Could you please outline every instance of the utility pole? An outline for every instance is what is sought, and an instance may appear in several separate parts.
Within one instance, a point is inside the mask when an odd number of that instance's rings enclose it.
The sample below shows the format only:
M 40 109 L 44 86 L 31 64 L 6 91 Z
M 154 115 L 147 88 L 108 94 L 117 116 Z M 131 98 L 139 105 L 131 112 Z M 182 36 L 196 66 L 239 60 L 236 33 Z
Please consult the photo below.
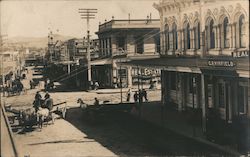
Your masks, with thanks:
M 92 79 L 91 76 L 91 66 L 90 61 L 91 63 L 90 47 L 90 39 L 89 20 L 91 19 L 95 19 L 95 14 L 97 13 L 97 9 L 84 8 L 80 8 L 79 11 L 81 18 L 82 19 L 86 19 L 87 21 L 87 56 L 88 72 L 88 83 L 90 83 Z

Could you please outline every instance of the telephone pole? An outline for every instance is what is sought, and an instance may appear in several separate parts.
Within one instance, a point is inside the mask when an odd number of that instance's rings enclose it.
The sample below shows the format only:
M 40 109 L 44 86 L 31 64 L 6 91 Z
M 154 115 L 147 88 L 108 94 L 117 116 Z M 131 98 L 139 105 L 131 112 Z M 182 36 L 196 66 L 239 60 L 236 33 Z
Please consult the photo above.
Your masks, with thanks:
M 91 76 L 91 66 L 90 61 L 91 63 L 90 47 L 90 40 L 89 21 L 91 19 L 95 19 L 95 14 L 97 13 L 97 9 L 84 8 L 80 8 L 79 11 L 81 18 L 82 19 L 86 19 L 87 23 L 87 56 L 88 72 L 88 83 L 90 83 L 92 79 Z

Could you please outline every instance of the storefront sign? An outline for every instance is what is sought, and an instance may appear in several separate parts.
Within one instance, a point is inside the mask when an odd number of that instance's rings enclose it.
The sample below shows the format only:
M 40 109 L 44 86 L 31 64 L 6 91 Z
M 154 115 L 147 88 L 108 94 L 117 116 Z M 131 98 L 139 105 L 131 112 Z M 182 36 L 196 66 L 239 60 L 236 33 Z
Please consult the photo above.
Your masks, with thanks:
M 243 57 L 249 57 L 249 51 L 245 50 L 247 51 L 242 51 L 232 52 L 232 57 L 238 58 Z
M 208 66 L 221 67 L 234 67 L 235 65 L 236 64 L 232 61 L 228 61 L 216 60 L 208 60 L 207 64 L 208 62 Z

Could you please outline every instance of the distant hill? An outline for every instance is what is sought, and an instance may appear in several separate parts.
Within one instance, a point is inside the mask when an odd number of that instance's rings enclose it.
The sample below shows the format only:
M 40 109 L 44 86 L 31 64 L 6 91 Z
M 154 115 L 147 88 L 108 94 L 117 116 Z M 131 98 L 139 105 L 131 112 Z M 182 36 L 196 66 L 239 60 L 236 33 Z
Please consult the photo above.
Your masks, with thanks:
M 12 37 L 8 38 L 5 42 L 6 44 L 4 45 L 8 46 L 23 47 L 28 47 L 43 48 L 47 47 L 48 42 L 48 38 L 47 36 L 45 37 Z M 54 41 L 58 40 L 61 41 L 66 41 L 66 40 L 74 38 L 74 37 L 60 35 L 58 34 L 54 34 Z

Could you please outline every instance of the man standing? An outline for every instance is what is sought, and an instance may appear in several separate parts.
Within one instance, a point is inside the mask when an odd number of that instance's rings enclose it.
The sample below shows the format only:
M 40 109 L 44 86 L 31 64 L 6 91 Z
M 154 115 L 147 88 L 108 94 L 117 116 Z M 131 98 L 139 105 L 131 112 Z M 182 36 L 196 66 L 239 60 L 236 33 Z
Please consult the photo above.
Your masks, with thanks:
M 130 100 L 131 92 L 130 88 L 127 93 L 127 102 L 131 101 Z
M 41 107 L 41 102 L 42 104 L 41 100 L 42 102 L 42 96 L 41 96 L 39 91 L 38 90 L 35 96 L 35 99 L 33 103 L 34 107 L 37 113 L 39 107 Z
M 48 94 L 47 95 L 45 101 L 44 105 L 45 103 L 45 108 L 47 108 L 50 112 L 52 110 L 53 106 L 53 99 L 49 97 L 51 96 Z
M 134 94 L 134 102 L 137 103 L 138 99 L 138 95 L 137 90 Z

